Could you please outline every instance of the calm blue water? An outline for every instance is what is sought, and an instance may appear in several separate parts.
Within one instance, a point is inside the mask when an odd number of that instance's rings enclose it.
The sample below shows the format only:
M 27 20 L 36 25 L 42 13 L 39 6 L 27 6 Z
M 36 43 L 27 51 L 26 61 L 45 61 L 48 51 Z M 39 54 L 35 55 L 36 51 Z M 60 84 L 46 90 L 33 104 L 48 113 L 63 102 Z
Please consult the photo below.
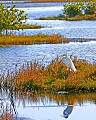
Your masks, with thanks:
M 41 3 L 43 4 L 39 3 L 33 3 L 29 4 L 33 6 L 27 7 L 23 5 L 24 8 L 19 7 L 20 10 L 24 10 L 28 15 L 28 19 L 27 24 L 30 24 L 41 25 L 45 27 L 41 29 L 31 29 L 16 31 L 9 31 L 9 34 L 12 33 L 19 35 L 23 34 L 26 35 L 43 34 L 59 34 L 63 36 L 63 37 L 72 38 L 91 38 L 95 39 L 96 37 L 96 21 L 92 21 L 88 20 L 89 21 L 84 20 L 80 21 L 71 21 L 55 20 L 33 20 L 41 17 L 56 16 L 57 16 L 63 13 L 63 3 Z
M 23 63 L 25 63 L 29 61 L 33 61 L 33 63 L 35 59 L 39 61 L 40 64 L 45 65 L 43 64 L 47 65 L 50 64 L 51 61 L 56 58 L 57 55 L 64 54 L 64 53 L 68 55 L 69 57 L 72 53 L 74 55 L 72 56 L 77 56 L 78 59 L 86 59 L 87 61 L 92 63 L 96 61 L 96 41 L 92 41 L 94 42 L 75 43 L 71 43 L 71 42 L 67 44 L 49 44 L 45 45 L 47 44 L 35 45 L 24 45 L 16 46 L 4 47 L 0 47 L 0 73 L 2 73 L 8 71 L 8 70 L 13 71 L 15 70 L 15 67 L 16 63 L 19 69 L 21 67 Z M 43 59 L 43 63 L 42 60 L 45 55 L 44 61 Z
M 70 21 L 54 20 L 44 20 L 46 21 L 42 20 L 28 20 L 27 23 L 30 24 L 35 24 L 44 26 L 44 28 L 38 29 L 28 29 L 16 31 L 9 31 L 10 34 L 10 32 L 18 35 L 24 34 L 22 35 L 27 35 L 42 34 L 40 33 L 45 34 L 51 35 L 55 34 L 59 34 L 66 38 L 91 38 L 96 39 L 96 21 L 83 21 L 85 20 L 81 21 Z
M 41 2 L 43 3 L 38 2 L 34 3 L 36 2 L 28 2 L 30 3 L 26 2 L 27 3 L 20 2 L 22 3 L 18 2 L 20 3 L 12 2 L 14 3 L 10 2 L 9 3 L 7 2 L 2 1 L 2 2 L 6 8 L 6 6 L 11 6 L 14 4 L 15 4 L 17 8 L 22 8 L 29 7 L 27 8 L 34 7 L 42 7 L 55 6 L 60 6 L 64 4 L 68 4 L 68 2 Z
M 6 3 L 4 4 L 5 8 L 7 6 L 12 6 L 14 4 L 16 5 L 16 8 L 20 9 L 25 11 L 26 14 L 27 12 L 29 19 L 33 19 L 42 17 L 55 16 L 56 16 L 62 13 L 63 6 L 64 4 L 68 4 L 68 2 L 64 3 L 66 2 L 51 2 L 47 3 L 9 3 L 10 4 Z

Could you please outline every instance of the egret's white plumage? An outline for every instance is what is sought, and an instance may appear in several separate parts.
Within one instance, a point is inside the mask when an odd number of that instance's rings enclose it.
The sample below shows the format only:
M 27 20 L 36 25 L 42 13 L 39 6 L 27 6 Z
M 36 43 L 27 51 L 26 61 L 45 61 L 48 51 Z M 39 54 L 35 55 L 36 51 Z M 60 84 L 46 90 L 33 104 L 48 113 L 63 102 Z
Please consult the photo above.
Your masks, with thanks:
M 68 55 L 64 54 L 60 56 L 61 61 L 65 64 L 66 64 L 66 65 L 69 70 L 73 70 L 75 73 L 76 69 L 75 66 L 71 59 L 66 56 Z

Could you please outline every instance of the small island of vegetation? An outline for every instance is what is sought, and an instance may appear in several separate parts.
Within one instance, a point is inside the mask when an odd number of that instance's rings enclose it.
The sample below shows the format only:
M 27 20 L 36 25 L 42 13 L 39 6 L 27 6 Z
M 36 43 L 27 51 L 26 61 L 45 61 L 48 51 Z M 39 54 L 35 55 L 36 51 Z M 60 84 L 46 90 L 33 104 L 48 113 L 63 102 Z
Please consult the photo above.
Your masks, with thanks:
M 75 92 L 96 92 L 96 64 L 91 64 L 86 61 L 74 59 L 73 61 L 77 69 L 77 71 L 75 72 L 67 70 L 66 66 L 65 65 L 61 60 L 61 63 L 58 59 L 58 55 L 57 58 L 50 63 L 47 67 L 44 66 L 39 64 L 38 61 L 33 62 L 29 62 L 22 66 L 22 67 L 19 71 L 14 74 L 9 74 L 8 72 L 8 75 L 4 83 L 5 86 L 10 87 L 8 88 L 14 87 L 15 90 L 21 92 L 31 92 L 35 93 L 49 92 L 66 91 L 70 93 Z
M 52 17 L 47 17 L 45 18 L 43 17 L 39 19 L 44 20 L 72 20 L 70 21 L 75 20 L 96 20 L 96 3 L 91 1 L 92 2 L 83 3 L 85 2 L 73 2 L 66 4 L 64 4 L 63 14 L 62 14 L 58 16 Z

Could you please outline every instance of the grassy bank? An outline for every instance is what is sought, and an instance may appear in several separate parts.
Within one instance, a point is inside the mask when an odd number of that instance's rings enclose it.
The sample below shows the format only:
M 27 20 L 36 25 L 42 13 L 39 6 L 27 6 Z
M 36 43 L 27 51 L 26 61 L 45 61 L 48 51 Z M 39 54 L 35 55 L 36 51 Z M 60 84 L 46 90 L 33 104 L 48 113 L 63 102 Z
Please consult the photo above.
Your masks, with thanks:
M 18 30 L 23 29 L 21 30 L 26 29 L 38 29 L 43 28 L 43 26 L 37 25 L 24 24 L 19 25 L 17 24 L 16 23 L 16 27 L 10 26 L 6 29 L 9 30 Z M 4 30 L 3 28 L 2 32 Z
M 42 20 L 67 20 L 72 21 L 85 20 L 96 20 L 96 14 L 88 15 L 90 14 L 86 15 L 77 15 L 74 17 L 65 17 L 62 15 L 54 17 L 44 17 L 38 19 Z
M 16 76 L 12 78 L 12 82 L 14 79 L 14 84 L 17 90 L 22 91 L 29 91 L 33 92 L 37 91 L 39 92 L 44 91 L 49 92 L 60 91 L 77 92 L 81 92 L 79 91 L 86 92 L 92 92 L 96 91 L 96 64 L 90 64 L 85 61 L 81 61 L 73 59 L 75 60 L 73 61 L 77 69 L 77 71 L 76 72 L 70 71 L 68 71 L 64 63 L 58 61 L 58 58 L 54 60 L 53 59 L 52 63 L 48 64 L 50 65 L 46 67 L 44 66 L 40 66 L 37 62 L 31 63 L 33 62 L 27 63 L 27 67 L 23 65 L 21 69 L 22 70 L 19 70 Z
M 38 25 L 31 25 L 27 24 L 23 24 L 18 28 L 21 29 L 35 29 L 44 28 L 42 26 Z M 10 27 L 10 29 L 11 29 L 11 28 Z
M 63 36 L 57 35 L 50 35 L 38 34 L 36 35 L 31 36 L 27 36 L 21 35 L 22 36 L 10 35 L 5 36 L 1 35 L 0 38 L 0 46 L 11 45 L 24 45 L 39 44 L 44 44 L 42 43 L 50 44 L 54 44 L 52 43 L 56 44 L 64 42 L 62 43 L 68 43 L 69 42 L 68 39 L 61 37 Z
M 16 28 L 12 26 L 11 26 L 8 28 L 6 29 L 13 30 L 18 30 L 15 28 L 22 29 L 36 29 L 43 28 L 43 27 L 39 25 L 35 25 L 25 24 L 20 25 L 16 24 Z

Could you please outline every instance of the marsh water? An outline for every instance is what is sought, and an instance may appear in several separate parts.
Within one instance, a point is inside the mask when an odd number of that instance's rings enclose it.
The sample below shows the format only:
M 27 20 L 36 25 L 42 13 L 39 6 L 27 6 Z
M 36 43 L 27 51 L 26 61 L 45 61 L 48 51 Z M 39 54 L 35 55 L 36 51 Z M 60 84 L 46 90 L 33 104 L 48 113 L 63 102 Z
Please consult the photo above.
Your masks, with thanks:
M 56 93 L 50 94 L 46 94 L 20 93 L 16 93 L 13 91 L 2 89 L 0 91 L 0 115 L 4 113 L 5 110 L 6 112 L 6 104 L 8 107 L 8 112 L 10 113 L 11 108 L 13 111 L 14 119 L 19 120 L 62 120 L 66 119 L 71 120 L 96 120 L 96 94 L 94 93 L 78 94 L 73 94 L 65 93 L 61 91 Z M 96 63 L 96 41 L 89 41 L 87 42 L 71 42 L 67 44 L 52 44 L 30 45 L 10 46 L 4 47 L 0 47 L 0 75 L 4 74 L 6 75 L 8 71 L 13 72 L 16 70 L 20 69 L 22 67 L 23 63 L 25 64 L 30 61 L 33 61 L 38 60 L 39 64 L 47 66 L 51 61 L 57 57 L 57 55 L 64 54 L 64 53 L 68 55 L 68 58 L 72 53 L 72 55 L 77 57 L 77 59 L 82 59 L 86 60 L 90 63 Z M 88 39 L 91 38 L 96 39 L 96 21 L 84 21 L 86 20 L 80 21 L 73 21 L 51 20 L 36 20 L 36 19 L 41 17 L 56 16 L 60 14 L 62 14 L 63 4 L 66 4 L 64 3 L 59 3 L 55 2 L 57 3 L 28 3 L 24 4 L 20 3 L 16 4 L 17 8 L 22 9 L 27 13 L 29 18 L 27 22 L 29 24 L 36 24 L 44 26 L 44 28 L 40 29 L 13 31 L 9 31 L 9 33 L 14 33 L 18 35 L 22 34 L 31 35 L 40 33 L 47 34 L 59 34 L 67 38 L 84 38 Z M 8 3 L 4 5 L 13 5 Z M 45 59 L 42 61 L 43 57 Z
M 15 71 L 15 67 L 16 65 L 18 70 L 22 65 L 24 63 L 26 64 L 28 62 L 37 60 L 40 63 L 38 64 L 44 65 L 46 66 L 50 64 L 52 60 L 53 60 L 58 56 L 56 55 L 67 54 L 69 58 L 70 56 L 71 55 L 76 56 L 78 60 L 79 59 L 86 60 L 87 62 L 92 63 L 96 63 L 96 41 L 92 41 L 88 42 L 82 42 L 84 43 L 76 42 L 78 43 L 71 42 L 67 44 L 49 44 L 33 45 L 28 45 L 12 46 L 4 47 L 0 47 L 0 73 L 3 74 L 7 72 L 9 70 L 10 72 L 14 72 Z M 42 60 L 43 58 L 43 62 Z
M 63 13 L 63 5 L 65 4 L 69 4 L 67 3 L 61 3 L 63 2 L 59 3 L 58 2 L 54 3 L 34 3 L 16 4 L 16 7 L 21 10 L 24 10 L 28 15 L 27 25 L 28 24 L 32 24 L 44 26 L 45 27 L 37 30 L 38 29 L 27 29 L 16 31 L 17 30 L 13 31 L 10 31 L 8 32 L 12 34 L 23 35 L 21 34 L 26 35 L 31 35 L 43 33 L 41 34 L 52 34 L 50 35 L 55 34 L 59 34 L 63 36 L 63 37 L 70 38 L 94 38 L 95 40 L 96 36 L 96 21 L 88 20 L 89 21 L 84 20 L 80 21 L 71 21 L 55 20 L 35 20 L 38 19 L 41 17 L 44 17 L 57 16 Z M 13 4 L 5 4 L 5 6 L 11 5 Z
M 73 120 L 73 119 L 76 120 L 86 120 L 84 119 L 91 120 L 95 120 L 96 118 L 95 114 L 96 112 L 96 93 L 78 94 L 67 94 L 69 93 L 61 94 L 57 93 L 49 94 L 38 94 L 26 93 L 20 94 L 22 93 L 9 92 L 5 90 L 1 90 L 0 93 L 0 97 L 2 97 L 2 101 L 0 102 L 1 106 L 0 114 L 2 114 L 5 110 L 6 112 L 6 104 L 7 106 L 7 112 L 14 113 L 14 119 L 17 120 L 66 120 L 64 119 Z

